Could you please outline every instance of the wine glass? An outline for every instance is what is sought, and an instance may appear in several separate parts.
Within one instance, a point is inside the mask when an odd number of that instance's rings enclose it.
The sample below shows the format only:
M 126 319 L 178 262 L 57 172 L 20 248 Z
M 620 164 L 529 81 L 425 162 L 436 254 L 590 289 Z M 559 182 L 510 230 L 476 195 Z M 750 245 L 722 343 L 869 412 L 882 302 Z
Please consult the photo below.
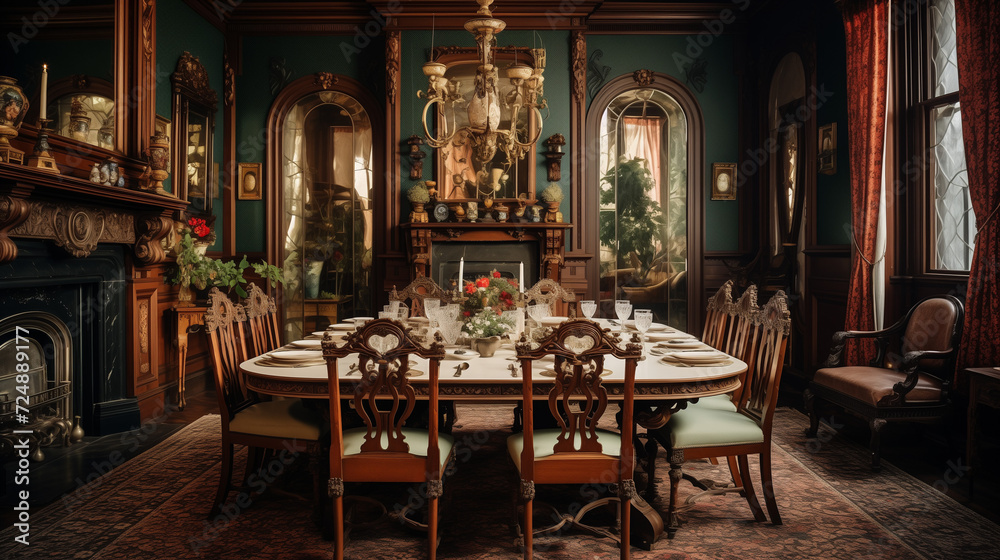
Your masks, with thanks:
M 624 329 L 624 323 L 632 313 L 632 303 L 628 300 L 615 300 L 615 312 L 620 324 L 622 332 Z
M 648 309 L 636 309 L 634 313 L 634 323 L 636 330 L 638 330 L 640 334 L 640 340 L 643 346 L 642 350 L 644 354 L 645 334 L 652 324 L 652 310 Z
M 581 310 L 587 319 L 592 319 L 595 314 L 597 309 L 597 303 L 593 300 L 584 300 L 580 302 Z
M 441 300 L 436 298 L 428 298 L 423 300 L 425 315 L 428 319 L 432 319 L 432 315 L 440 308 L 441 304 Z

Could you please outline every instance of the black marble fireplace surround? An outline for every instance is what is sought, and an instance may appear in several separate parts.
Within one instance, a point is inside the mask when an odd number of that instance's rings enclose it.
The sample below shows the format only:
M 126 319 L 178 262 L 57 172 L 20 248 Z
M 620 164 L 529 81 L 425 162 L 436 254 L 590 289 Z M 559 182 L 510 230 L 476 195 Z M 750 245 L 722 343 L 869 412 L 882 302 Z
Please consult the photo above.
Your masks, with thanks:
M 111 244 L 101 244 L 86 258 L 70 257 L 49 242 L 17 239 L 17 259 L 0 265 L 0 318 L 31 312 L 46 312 L 62 321 L 71 335 L 72 414 L 81 416 L 81 425 L 88 435 L 100 435 L 128 430 L 140 424 L 140 414 L 136 398 L 126 396 L 126 294 L 128 278 L 126 274 L 124 246 Z

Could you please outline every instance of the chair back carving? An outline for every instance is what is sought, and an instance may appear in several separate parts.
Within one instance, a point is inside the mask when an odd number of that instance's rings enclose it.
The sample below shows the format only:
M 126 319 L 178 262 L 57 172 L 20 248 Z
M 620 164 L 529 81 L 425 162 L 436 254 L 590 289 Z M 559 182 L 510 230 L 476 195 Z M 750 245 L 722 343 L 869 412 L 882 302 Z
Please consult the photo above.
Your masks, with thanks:
M 209 294 L 209 306 L 205 314 L 205 325 L 210 340 L 212 364 L 217 395 L 224 429 L 228 431 L 228 423 L 238 411 L 255 401 L 247 395 L 244 380 L 238 365 L 245 360 L 247 354 L 243 329 L 243 323 L 247 318 L 242 306 L 234 303 L 217 288 L 212 288 Z
M 339 377 L 337 359 L 353 354 L 358 356 L 359 379 L 354 385 L 353 394 L 343 396 L 353 399 L 354 408 L 368 430 L 361 448 L 362 454 L 369 452 L 406 453 L 410 451 L 402 430 L 414 408 L 416 393 L 408 378 L 409 356 L 413 354 L 429 359 L 428 393 L 432 410 L 437 408 L 436 398 L 439 366 L 445 352 L 440 337 L 427 348 L 410 338 L 409 329 L 393 319 L 378 319 L 367 323 L 349 336 L 339 348 L 329 335 L 322 341 L 323 353 L 327 361 L 331 402 L 332 407 L 340 408 Z M 334 422 L 332 440 L 342 440 L 339 409 L 330 415 Z M 437 424 L 436 410 L 429 414 L 430 422 Z M 340 441 L 330 441 L 333 448 L 339 449 Z
M 547 404 L 561 431 L 553 448 L 554 453 L 603 453 L 601 446 L 597 439 L 597 423 L 607 407 L 607 391 L 602 382 L 605 360 L 608 355 L 626 359 L 626 379 L 622 409 L 624 413 L 621 456 L 626 457 L 626 445 L 631 450 L 631 437 L 625 437 L 624 430 L 631 429 L 632 399 L 636 364 L 641 354 L 641 344 L 636 336 L 623 348 L 618 334 L 603 329 L 595 322 L 585 319 L 566 321 L 550 335 L 536 344 L 523 337 L 516 347 L 523 374 L 525 454 L 522 458 L 522 473 L 526 470 L 525 464 L 533 459 L 532 428 L 532 408 L 529 404 L 533 394 L 531 374 L 533 360 L 550 355 L 555 359 L 555 382 L 548 395 Z M 572 402 L 578 405 L 579 411 L 569 405 Z
M 575 309 L 576 298 L 575 293 L 562 287 L 559 283 L 549 278 L 546 278 L 539 281 L 529 289 L 524 292 L 524 299 L 526 304 L 548 304 L 553 314 L 559 313 L 561 308 L 561 303 L 572 303 L 567 314 L 572 317 L 575 317 Z
M 410 302 L 410 316 L 426 316 L 423 303 L 424 299 L 428 298 L 435 299 L 440 299 L 442 304 L 447 304 L 452 302 L 450 293 L 446 291 L 439 286 L 429 277 L 422 276 L 415 279 L 401 291 L 397 291 L 395 285 L 389 294 L 389 301 Z
M 742 360 L 747 350 L 754 320 L 760 310 L 758 306 L 758 291 L 756 285 L 750 284 L 734 305 L 730 306 L 729 328 L 725 338 L 725 343 L 721 350 Z
M 752 341 L 750 347 L 748 363 L 747 388 L 740 410 L 761 425 L 765 434 L 765 441 L 769 441 L 771 422 L 776 404 L 791 320 L 785 293 L 779 290 L 754 316 Z
M 733 304 L 732 295 L 733 281 L 728 279 L 708 301 L 706 319 L 702 337 L 704 343 L 718 349 L 724 344 L 728 324 Z
M 254 283 L 249 283 L 248 295 L 244 303 L 249 324 L 250 336 L 250 346 L 249 351 L 255 356 L 269 352 L 281 346 L 281 340 L 277 317 L 275 300 Z
M 940 359 L 922 359 L 919 363 L 919 369 L 943 380 L 950 380 L 953 374 L 958 345 L 964 321 L 964 309 L 960 302 L 952 296 L 938 296 L 924 299 L 916 304 L 910 311 L 905 319 L 905 329 L 902 336 L 901 345 L 902 354 L 915 351 L 927 351 L 950 352 L 950 356 Z

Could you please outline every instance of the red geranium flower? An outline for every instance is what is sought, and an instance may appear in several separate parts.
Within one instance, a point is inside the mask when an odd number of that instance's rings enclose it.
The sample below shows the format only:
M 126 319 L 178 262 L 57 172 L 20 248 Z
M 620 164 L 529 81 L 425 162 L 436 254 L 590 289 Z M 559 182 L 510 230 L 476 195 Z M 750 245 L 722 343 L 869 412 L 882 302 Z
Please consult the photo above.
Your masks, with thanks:
M 475 293 L 476 289 L 476 285 L 470 282 L 465 284 L 465 292 L 469 294 Z
M 498 271 L 493 271 L 492 276 L 495 278 L 501 278 L 501 273 Z
M 469 311 L 464 311 L 462 316 L 469 317 L 471 316 L 471 312 Z
M 489 286 L 489 281 L 486 277 L 482 277 L 476 280 L 476 286 L 479 287 L 485 288 Z

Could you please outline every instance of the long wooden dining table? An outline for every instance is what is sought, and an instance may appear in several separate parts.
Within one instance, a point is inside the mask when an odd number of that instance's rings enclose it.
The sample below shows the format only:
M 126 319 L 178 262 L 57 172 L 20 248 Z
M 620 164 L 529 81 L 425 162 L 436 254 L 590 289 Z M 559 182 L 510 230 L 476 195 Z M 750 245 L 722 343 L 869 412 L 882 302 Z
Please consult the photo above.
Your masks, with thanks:
M 744 362 L 728 356 L 717 365 L 689 365 L 667 362 L 655 355 L 649 354 L 637 365 L 634 394 L 636 400 L 685 402 L 702 397 L 730 393 L 739 387 L 741 374 L 748 368 Z M 453 400 L 476 402 L 511 402 L 521 400 L 522 382 L 513 347 L 501 347 L 494 356 L 463 359 L 452 351 L 448 352 L 439 372 L 439 396 Z M 326 364 L 287 366 L 263 365 L 259 363 L 264 357 L 259 356 L 241 363 L 247 388 L 258 393 L 276 396 L 323 399 L 328 398 L 328 375 Z M 624 361 L 610 357 L 605 363 L 606 375 L 603 382 L 610 400 L 621 400 L 624 386 Z M 539 399 L 546 398 L 554 378 L 548 375 L 553 362 L 537 359 L 532 368 L 534 390 Z M 360 378 L 357 370 L 352 370 L 351 365 L 358 365 L 355 355 L 340 359 L 338 370 L 342 395 L 353 394 L 353 384 Z M 410 368 L 419 372 L 410 379 L 418 397 L 427 397 L 427 360 L 414 358 Z

